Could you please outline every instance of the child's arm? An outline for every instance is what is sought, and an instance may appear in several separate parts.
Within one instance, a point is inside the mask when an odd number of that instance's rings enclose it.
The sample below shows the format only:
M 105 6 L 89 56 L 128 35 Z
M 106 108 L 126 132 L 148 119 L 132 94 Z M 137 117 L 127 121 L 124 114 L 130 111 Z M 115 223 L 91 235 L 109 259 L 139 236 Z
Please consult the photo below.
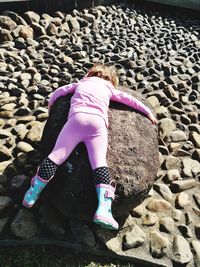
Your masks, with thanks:
M 157 124 L 157 120 L 156 119 L 149 108 L 146 106 L 140 101 L 134 97 L 129 94 L 125 92 L 123 92 L 119 90 L 112 89 L 112 95 L 110 99 L 112 101 L 114 101 L 122 103 L 135 109 L 141 112 L 147 116 L 151 121 L 153 124 Z
M 48 105 L 49 110 L 56 100 L 58 98 L 62 96 L 64 96 L 70 93 L 74 93 L 77 83 L 71 83 L 73 84 L 66 85 L 59 88 L 55 90 L 55 91 L 51 96 L 49 100 Z

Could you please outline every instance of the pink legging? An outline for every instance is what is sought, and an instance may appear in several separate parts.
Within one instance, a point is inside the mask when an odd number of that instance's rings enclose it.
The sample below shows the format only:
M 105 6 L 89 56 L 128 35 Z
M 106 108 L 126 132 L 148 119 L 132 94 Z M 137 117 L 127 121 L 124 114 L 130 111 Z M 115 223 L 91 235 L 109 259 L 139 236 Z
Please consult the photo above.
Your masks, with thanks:
M 68 157 L 74 149 L 80 142 L 84 142 L 87 148 L 89 159 L 93 170 L 99 167 L 107 166 L 106 158 L 108 139 L 107 134 L 107 130 L 104 119 L 99 116 L 94 114 L 80 113 L 74 113 L 69 119 L 63 127 L 58 137 L 54 148 L 50 154 L 49 154 L 48 158 L 58 165 L 61 165 Z

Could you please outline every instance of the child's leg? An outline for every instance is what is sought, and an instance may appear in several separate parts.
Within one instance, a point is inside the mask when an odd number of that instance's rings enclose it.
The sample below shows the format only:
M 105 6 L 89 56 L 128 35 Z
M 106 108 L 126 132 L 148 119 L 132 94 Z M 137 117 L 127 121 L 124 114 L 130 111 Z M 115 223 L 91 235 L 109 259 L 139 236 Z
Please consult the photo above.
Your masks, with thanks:
M 58 167 L 58 165 L 56 164 L 51 160 L 47 157 L 47 159 L 46 157 L 38 168 L 38 173 L 37 171 L 38 176 L 44 180 L 49 180 L 54 176 L 56 171 Z
M 88 152 L 89 159 L 93 170 L 93 177 L 94 177 L 98 200 L 98 207 L 95 213 L 94 218 L 94 222 L 106 228 L 117 230 L 118 228 L 118 223 L 114 219 L 112 215 L 111 208 L 112 202 L 115 196 L 116 182 L 110 179 L 109 169 L 107 166 L 106 158 L 107 150 L 107 144 L 108 140 L 107 135 L 107 130 L 104 122 L 101 127 L 99 127 L 95 134 L 94 134 L 85 140 L 84 141 L 86 145 Z
M 55 163 L 55 164 L 60 165 L 65 161 L 72 152 L 73 150 L 77 145 L 79 143 L 82 141 L 82 129 L 78 119 L 77 118 L 76 114 L 75 113 L 68 121 L 64 126 L 61 131 L 58 137 L 55 145 L 52 151 L 48 156 L 49 159 Z
M 59 135 L 56 142 L 55 146 L 53 150 L 49 155 L 41 164 L 38 168 L 36 175 L 32 178 L 31 182 L 31 186 L 24 196 L 23 205 L 28 208 L 32 207 L 39 197 L 40 194 L 47 184 L 50 179 L 54 176 L 58 166 L 64 162 L 78 143 L 80 142 L 81 138 L 81 131 L 78 127 L 78 123 L 71 118 L 64 126 Z
M 98 128 L 96 132 L 96 133 L 91 136 L 90 136 L 84 140 L 84 142 L 87 148 L 89 160 L 93 170 L 103 167 L 107 167 L 107 163 L 106 159 L 108 140 L 107 133 L 107 129 L 105 125 L 106 124 L 102 124 L 102 127 Z

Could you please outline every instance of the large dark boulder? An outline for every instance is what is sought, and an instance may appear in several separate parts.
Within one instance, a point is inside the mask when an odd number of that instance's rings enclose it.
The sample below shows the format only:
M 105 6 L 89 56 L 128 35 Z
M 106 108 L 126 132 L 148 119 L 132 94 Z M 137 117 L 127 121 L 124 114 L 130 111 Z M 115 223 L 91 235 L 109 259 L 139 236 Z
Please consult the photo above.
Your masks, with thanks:
M 109 163 L 111 177 L 117 181 L 116 199 L 113 204 L 113 212 L 115 217 L 124 215 L 143 200 L 147 195 L 155 179 L 159 164 L 158 153 L 157 130 L 155 126 L 143 115 L 122 104 L 112 102 L 109 111 L 109 143 L 107 157 L 108 165 Z M 48 184 L 43 195 L 43 200 L 52 202 L 62 213 L 71 218 L 91 221 L 97 205 L 97 198 L 94 186 L 91 167 L 89 162 L 85 145 L 80 143 L 64 164 L 58 168 L 55 178 Z M 58 99 L 53 106 L 44 130 L 41 142 L 41 160 L 45 158 L 51 151 L 55 143 L 56 138 L 61 128 L 67 120 L 71 96 L 65 96 Z M 127 92 L 141 99 L 142 96 L 131 90 L 126 89 Z M 71 172 L 68 162 L 74 167 Z M 65 137 L 70 139 L 70 136 Z

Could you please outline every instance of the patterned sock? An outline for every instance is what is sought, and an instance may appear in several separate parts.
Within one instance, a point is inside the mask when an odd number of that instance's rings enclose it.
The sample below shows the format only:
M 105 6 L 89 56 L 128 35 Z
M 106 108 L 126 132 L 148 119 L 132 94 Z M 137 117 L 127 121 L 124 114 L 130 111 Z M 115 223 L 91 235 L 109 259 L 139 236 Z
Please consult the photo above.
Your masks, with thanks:
M 95 182 L 95 184 L 109 184 L 110 182 L 109 168 L 107 167 L 98 167 L 100 168 L 95 168 L 97 169 L 93 170 L 93 175 Z
M 38 173 L 39 177 L 40 177 L 45 180 L 49 180 L 52 176 L 54 176 L 57 169 L 58 165 L 56 164 L 48 158 L 46 158 L 39 167 L 39 169 Z

